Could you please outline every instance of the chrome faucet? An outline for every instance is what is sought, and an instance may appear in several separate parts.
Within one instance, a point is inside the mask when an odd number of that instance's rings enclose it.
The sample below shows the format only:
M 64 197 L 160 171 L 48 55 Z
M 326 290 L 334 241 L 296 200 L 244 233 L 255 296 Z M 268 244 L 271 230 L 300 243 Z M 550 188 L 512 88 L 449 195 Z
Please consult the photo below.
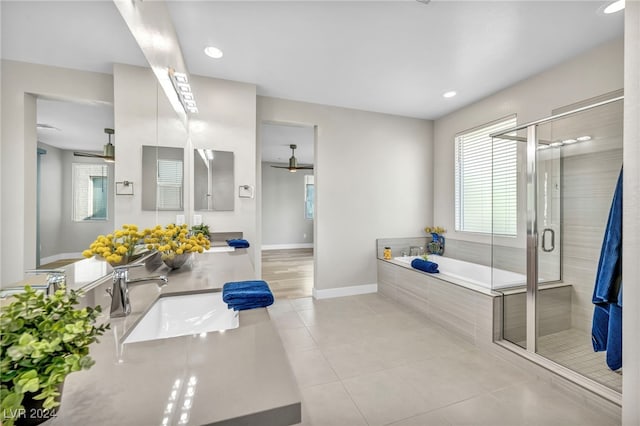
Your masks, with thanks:
M 169 283 L 166 275 L 160 275 L 134 279 L 129 279 L 128 274 L 130 268 L 145 266 L 142 264 L 133 264 L 114 267 L 112 288 L 106 290 L 110 295 L 112 299 L 110 314 L 110 318 L 124 317 L 130 314 L 131 308 L 128 290 L 129 286 L 132 285 L 155 281 L 159 288 Z
M 66 279 L 64 269 L 42 269 L 38 270 L 28 270 L 24 273 L 31 274 L 48 274 L 46 284 L 29 284 L 32 289 L 37 290 L 44 291 L 47 296 L 51 296 L 59 289 L 64 286 Z M 20 293 L 24 293 L 24 286 L 19 286 L 15 287 L 5 288 L 0 289 L 0 298 L 5 298 Z
M 47 295 L 51 295 L 55 293 L 60 288 L 65 285 L 66 279 L 65 275 L 66 271 L 63 269 L 39 269 L 35 270 L 28 270 L 24 273 L 31 274 L 47 274 L 47 280 L 45 285 L 31 285 L 32 288 L 38 290 L 44 290 Z

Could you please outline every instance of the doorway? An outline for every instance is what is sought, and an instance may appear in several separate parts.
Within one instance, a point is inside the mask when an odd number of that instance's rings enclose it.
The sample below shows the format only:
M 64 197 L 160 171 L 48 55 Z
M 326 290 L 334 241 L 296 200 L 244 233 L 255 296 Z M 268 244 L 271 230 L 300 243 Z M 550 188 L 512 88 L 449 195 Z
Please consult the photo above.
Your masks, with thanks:
M 58 268 L 82 259 L 82 252 L 100 234 L 106 235 L 113 230 L 114 166 L 100 158 L 90 157 L 86 153 L 102 154 L 107 138 L 104 128 L 113 128 L 114 118 L 112 105 L 101 103 L 75 102 L 38 96 L 36 103 L 36 120 L 38 156 L 36 235 L 36 265 L 41 269 Z M 78 152 L 84 156 L 73 155 Z
M 313 125 L 268 122 L 261 124 L 261 178 L 262 198 L 262 276 L 269 284 L 275 296 L 281 298 L 311 297 L 314 285 L 314 247 L 315 191 L 314 158 L 316 131 Z

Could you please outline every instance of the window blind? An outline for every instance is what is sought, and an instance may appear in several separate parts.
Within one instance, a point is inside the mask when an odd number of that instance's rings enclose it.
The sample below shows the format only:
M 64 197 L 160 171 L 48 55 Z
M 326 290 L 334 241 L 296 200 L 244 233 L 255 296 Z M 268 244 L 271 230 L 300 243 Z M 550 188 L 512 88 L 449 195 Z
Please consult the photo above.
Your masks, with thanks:
M 515 236 L 517 232 L 517 141 L 498 139 L 492 140 L 490 134 L 508 129 L 516 126 L 516 116 L 514 115 L 466 132 L 458 134 L 455 139 L 455 219 L 457 231 L 497 234 Z
M 158 159 L 157 198 L 157 208 L 160 210 L 178 210 L 182 209 L 182 196 L 183 170 L 181 161 L 169 160 L 164 160 Z

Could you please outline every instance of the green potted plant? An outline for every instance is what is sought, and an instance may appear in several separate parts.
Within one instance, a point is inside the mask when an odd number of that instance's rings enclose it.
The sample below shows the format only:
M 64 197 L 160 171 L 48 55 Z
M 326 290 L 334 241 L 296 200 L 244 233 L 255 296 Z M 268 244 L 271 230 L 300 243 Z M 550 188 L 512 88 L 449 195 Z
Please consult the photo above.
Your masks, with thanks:
M 63 382 L 69 373 L 90 368 L 94 363 L 89 354 L 89 346 L 109 328 L 108 324 L 96 325 L 96 321 L 101 312 L 101 306 L 76 308 L 83 293 L 62 288 L 49 296 L 37 291 L 26 285 L 24 293 L 14 295 L 15 301 L 1 308 L 0 327 L 2 334 L 0 340 L 0 404 L 2 425 L 9 426 L 16 424 L 38 424 L 54 416 L 60 401 Z
M 201 225 L 193 225 L 191 228 L 191 233 L 194 235 L 203 234 L 208 240 L 210 237 L 210 230 L 208 225 L 204 224 L 199 224 Z

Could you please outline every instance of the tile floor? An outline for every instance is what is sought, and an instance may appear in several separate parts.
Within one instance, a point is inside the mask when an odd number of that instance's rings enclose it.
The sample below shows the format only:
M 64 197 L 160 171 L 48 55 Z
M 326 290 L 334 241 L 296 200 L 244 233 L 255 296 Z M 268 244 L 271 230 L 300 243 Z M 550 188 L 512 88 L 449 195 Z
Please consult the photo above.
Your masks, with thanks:
M 459 339 L 423 316 L 378 294 L 319 300 L 309 298 L 277 300 L 268 310 L 279 330 L 302 395 L 303 425 L 333 425 L 340 426 L 363 425 L 586 425 L 602 426 L 620 424 L 620 417 L 597 411 L 526 371 L 483 351 Z

